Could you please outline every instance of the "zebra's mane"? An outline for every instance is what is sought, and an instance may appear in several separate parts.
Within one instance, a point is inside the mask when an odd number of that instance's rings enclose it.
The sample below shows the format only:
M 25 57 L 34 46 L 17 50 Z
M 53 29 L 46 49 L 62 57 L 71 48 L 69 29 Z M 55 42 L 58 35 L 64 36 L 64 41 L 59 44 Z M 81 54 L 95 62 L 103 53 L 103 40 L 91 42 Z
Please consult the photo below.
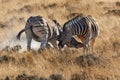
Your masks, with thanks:
M 42 16 L 30 16 L 27 21 L 28 22 L 32 22 L 39 21 L 43 20 L 42 19 L 41 20 Z
M 64 26 L 68 24 L 70 24 L 68 23 L 74 20 L 79 18 L 80 19 L 81 19 L 85 16 L 82 14 L 80 14 L 75 17 L 67 21 L 64 25 Z

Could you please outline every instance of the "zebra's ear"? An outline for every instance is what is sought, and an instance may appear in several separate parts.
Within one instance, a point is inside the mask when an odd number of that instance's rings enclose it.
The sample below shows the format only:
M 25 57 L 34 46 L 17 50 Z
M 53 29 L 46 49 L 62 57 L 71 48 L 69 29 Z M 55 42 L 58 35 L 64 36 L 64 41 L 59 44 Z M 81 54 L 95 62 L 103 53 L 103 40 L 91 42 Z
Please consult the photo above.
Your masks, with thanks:
M 58 21 L 54 19 L 52 20 L 57 26 L 61 27 L 61 25 L 57 22 Z
M 53 19 L 52 21 L 56 24 L 60 26 L 60 24 L 56 21 L 58 20 Z
M 57 22 L 54 18 L 53 21 L 54 23 L 58 23 Z

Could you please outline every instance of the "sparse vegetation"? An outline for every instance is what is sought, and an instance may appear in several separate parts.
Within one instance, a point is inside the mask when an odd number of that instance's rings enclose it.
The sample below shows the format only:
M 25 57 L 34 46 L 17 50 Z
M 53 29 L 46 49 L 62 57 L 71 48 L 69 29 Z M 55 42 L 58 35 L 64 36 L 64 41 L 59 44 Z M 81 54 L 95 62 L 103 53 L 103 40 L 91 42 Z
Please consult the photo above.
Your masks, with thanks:
M 120 2 L 117 0 L 84 0 L 30 0 L 0 0 L 0 54 L 0 80 L 119 80 L 120 78 L 120 36 L 119 38 L 120 30 Z M 100 27 L 100 34 L 95 43 L 94 51 L 95 52 L 91 54 L 86 56 L 83 56 L 82 51 L 82 49 L 67 48 L 66 47 L 64 52 L 62 52 L 56 49 L 51 49 L 39 52 L 35 51 L 34 49 L 29 52 L 25 51 L 21 52 L 18 51 L 26 47 L 26 45 L 24 37 L 22 37 L 21 42 L 16 40 L 16 36 L 19 31 L 25 26 L 25 22 L 28 18 L 29 17 L 33 15 L 40 15 L 46 18 L 55 19 L 62 25 L 68 20 L 72 18 L 81 13 L 85 15 L 91 15 L 96 18 Z M 33 48 L 36 47 L 33 43 Z

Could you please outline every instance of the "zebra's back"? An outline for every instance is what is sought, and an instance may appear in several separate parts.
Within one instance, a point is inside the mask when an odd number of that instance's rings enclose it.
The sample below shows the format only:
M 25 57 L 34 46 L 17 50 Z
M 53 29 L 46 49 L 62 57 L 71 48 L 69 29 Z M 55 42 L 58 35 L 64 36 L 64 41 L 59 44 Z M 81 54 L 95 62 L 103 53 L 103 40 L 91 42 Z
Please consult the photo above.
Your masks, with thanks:
M 46 19 L 41 16 L 32 16 L 30 17 L 29 17 L 26 23 L 26 29 L 31 29 L 31 30 L 33 34 L 33 35 L 36 39 L 39 38 L 44 34 L 48 34 L 48 39 L 50 39 L 54 37 L 56 37 L 60 35 L 60 31 L 59 28 L 60 30 L 60 25 L 59 24 L 56 20 Z
M 86 36 L 89 32 L 90 30 L 92 32 L 93 36 L 93 37 L 97 36 L 99 31 L 97 22 L 94 20 L 92 16 L 78 16 L 70 20 L 64 24 L 63 31 L 67 30 L 65 29 L 68 28 L 66 29 L 71 29 L 72 36 L 73 35 L 78 35 L 86 37 Z

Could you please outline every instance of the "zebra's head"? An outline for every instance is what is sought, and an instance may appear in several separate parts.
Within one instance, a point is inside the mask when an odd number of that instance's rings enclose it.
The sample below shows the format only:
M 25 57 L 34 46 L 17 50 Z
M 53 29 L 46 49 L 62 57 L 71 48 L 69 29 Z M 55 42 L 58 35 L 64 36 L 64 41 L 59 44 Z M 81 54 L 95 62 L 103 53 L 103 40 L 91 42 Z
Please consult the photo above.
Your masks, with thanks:
M 71 27 L 63 26 L 63 32 L 61 33 L 58 46 L 60 47 L 58 48 L 63 48 L 64 46 L 65 45 L 70 42 L 72 38 L 72 34 L 71 29 L 72 31 Z

